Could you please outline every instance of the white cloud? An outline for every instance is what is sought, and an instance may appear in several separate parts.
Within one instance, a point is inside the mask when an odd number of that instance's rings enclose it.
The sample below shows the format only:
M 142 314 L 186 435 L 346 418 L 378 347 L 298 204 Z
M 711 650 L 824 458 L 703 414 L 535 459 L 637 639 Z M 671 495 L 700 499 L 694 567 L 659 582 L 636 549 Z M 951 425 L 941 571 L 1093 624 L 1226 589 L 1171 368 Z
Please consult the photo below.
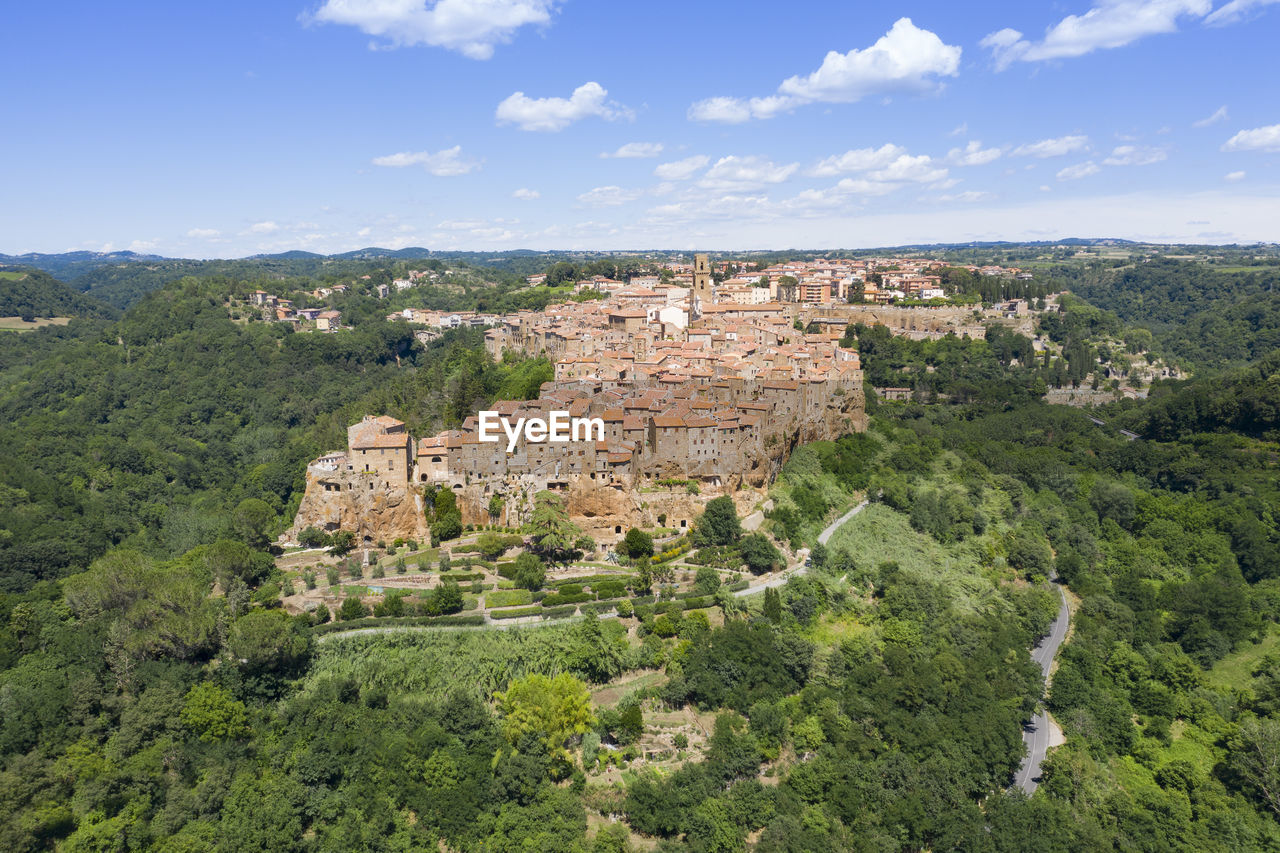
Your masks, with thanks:
M 254 224 L 249 227 L 249 232 L 257 234 L 266 234 L 273 233 L 279 230 L 280 226 L 274 221 L 263 221 Z
M 198 228 L 192 228 L 187 232 L 186 236 L 191 238 L 200 239 L 212 239 L 220 236 L 220 231 L 216 229 Z
M 937 89 L 940 85 L 938 78 L 958 75 L 961 47 L 946 44 L 933 32 L 916 27 L 908 17 L 899 19 L 884 36 L 865 49 L 853 49 L 846 53 L 828 52 L 819 68 L 806 76 L 793 76 L 780 83 L 776 94 L 745 99 L 721 96 L 694 102 L 687 114 L 691 120 L 741 124 L 751 118 L 766 119 L 798 106 L 815 102 L 851 103 L 868 96 L 901 92 L 923 92 Z
M 798 170 L 798 164 L 776 164 L 764 158 L 756 156 L 747 156 L 739 157 L 733 155 L 719 159 L 697 183 L 702 188 L 726 192 L 741 192 L 783 182 Z
M 519 188 L 512 193 L 512 197 L 521 200 L 534 200 L 540 197 L 540 193 L 536 190 L 528 188 Z
M 554 5 L 553 0 L 327 0 L 313 15 L 303 15 L 303 20 L 354 26 L 369 35 L 385 39 L 394 47 L 423 44 L 455 50 L 470 58 L 483 60 L 492 57 L 495 44 L 508 43 L 519 28 L 532 24 L 548 24 Z
M 666 181 L 676 181 L 685 180 L 691 177 L 697 172 L 708 165 L 710 158 L 705 155 L 695 155 L 681 160 L 660 164 L 654 170 L 654 175 Z
M 157 242 L 152 240 L 143 240 L 139 239 L 131 242 L 127 250 L 138 253 L 149 253 L 157 247 Z
M 1244 19 L 1250 11 L 1279 2 L 1280 0 L 1231 0 L 1205 18 L 1205 23 L 1212 26 L 1221 26 L 1236 23 Z
M 958 148 L 950 150 L 947 156 L 947 161 L 953 165 L 962 166 L 975 166 L 989 164 L 1002 156 L 1002 150 L 998 148 L 983 149 L 981 141 L 969 141 L 963 149 Z
M 983 191 L 967 191 L 953 195 L 945 194 L 938 197 L 938 200 L 944 202 L 970 202 L 982 200 L 991 197 L 991 193 Z
M 746 122 L 753 116 L 749 101 L 725 96 L 717 96 L 692 103 L 687 112 L 687 117 L 692 121 L 715 122 L 733 124 Z
M 885 167 L 868 172 L 868 176 L 872 181 L 891 182 L 933 183 L 944 180 L 948 174 L 948 169 L 937 167 L 933 160 L 927 155 L 914 156 L 903 154 Z
M 499 104 L 496 111 L 496 117 L 499 123 L 514 123 L 523 131 L 558 131 L 577 121 L 594 115 L 607 120 L 632 117 L 631 110 L 614 102 L 607 101 L 607 91 L 598 82 L 590 81 L 576 88 L 568 99 L 556 97 L 540 98 L 530 98 L 522 92 L 515 92 Z
M 881 196 L 891 193 L 900 188 L 902 184 L 871 180 L 864 178 L 844 178 L 831 188 L 833 192 L 850 195 Z
M 963 136 L 968 134 L 968 127 L 967 122 L 963 122 L 947 134 L 953 136 Z
M 1200 120 L 1193 122 L 1193 127 L 1200 128 L 1209 126 L 1224 120 L 1228 117 L 1228 110 L 1225 104 L 1217 109 L 1214 113 Z
M 461 155 L 461 146 L 456 146 L 433 153 L 428 151 L 410 152 L 400 152 L 395 154 L 374 158 L 372 163 L 377 166 L 397 168 L 420 165 L 433 175 L 442 177 L 464 175 L 480 168 L 480 162 L 464 159 Z
M 1092 161 L 1086 161 L 1086 162 L 1066 167 L 1057 172 L 1056 176 L 1058 180 L 1074 180 L 1084 178 L 1096 174 L 1100 171 L 1100 167 Z
M 887 143 L 877 148 L 852 149 L 842 154 L 826 158 L 813 167 L 808 173 L 814 176 L 831 176 L 885 167 L 908 152 L 905 148 L 891 143 Z
M 619 206 L 635 200 L 643 195 L 642 191 L 634 190 L 627 190 L 615 185 L 594 188 L 586 193 L 580 194 L 577 198 L 580 203 L 592 207 L 608 207 Z
M 1222 146 L 1222 151 L 1253 151 L 1280 152 L 1280 124 L 1239 131 Z
M 1014 60 L 1031 62 L 1082 56 L 1096 50 L 1120 47 L 1150 35 L 1175 32 L 1179 18 L 1186 15 L 1204 17 L 1212 7 L 1211 0 L 1104 0 L 1081 15 L 1070 15 L 1047 29 L 1043 40 L 1036 42 L 1026 40 L 1019 31 L 1007 28 L 991 33 L 980 42 L 981 46 L 991 50 L 997 69 L 1007 68 Z
M 1167 153 L 1164 149 L 1130 145 L 1123 145 L 1114 148 L 1112 154 L 1103 161 L 1104 165 L 1113 166 L 1136 166 L 1149 165 L 1167 159 Z
M 600 158 L 637 159 L 658 157 L 664 149 L 664 145 L 660 143 L 642 142 L 633 142 L 622 145 L 615 151 L 611 153 L 607 152 L 601 154 Z
M 1234 171 L 1224 175 L 1224 180 L 1231 182 L 1238 182 L 1242 180 L 1246 177 L 1246 173 L 1243 171 Z
M 1012 156 L 1028 156 L 1042 159 L 1060 156 L 1085 149 L 1088 145 L 1088 137 L 1083 135 L 1075 135 L 1041 140 L 1037 142 L 1021 145 L 1012 151 Z

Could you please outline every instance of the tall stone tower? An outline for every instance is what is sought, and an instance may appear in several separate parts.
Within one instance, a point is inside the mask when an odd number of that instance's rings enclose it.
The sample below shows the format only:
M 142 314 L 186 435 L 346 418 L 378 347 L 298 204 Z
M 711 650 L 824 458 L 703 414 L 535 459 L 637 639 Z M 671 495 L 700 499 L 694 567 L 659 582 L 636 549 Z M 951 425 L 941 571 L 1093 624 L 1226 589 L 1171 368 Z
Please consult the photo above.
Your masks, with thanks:
M 711 272 L 707 254 L 696 254 L 693 272 L 693 284 L 691 298 L 691 312 L 690 321 L 700 320 L 705 306 L 714 304 L 714 295 Z

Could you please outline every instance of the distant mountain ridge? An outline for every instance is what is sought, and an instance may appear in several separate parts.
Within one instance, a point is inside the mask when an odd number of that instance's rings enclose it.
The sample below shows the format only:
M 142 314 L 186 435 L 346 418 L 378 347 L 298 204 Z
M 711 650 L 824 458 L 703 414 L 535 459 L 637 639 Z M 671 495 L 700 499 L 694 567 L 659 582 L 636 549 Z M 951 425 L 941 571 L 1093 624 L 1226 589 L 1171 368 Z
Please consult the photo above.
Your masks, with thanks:
M 195 261 L 199 260 L 123 251 L 104 252 L 75 251 L 64 253 L 27 253 L 18 255 L 0 254 L 0 267 L 9 266 L 32 267 L 46 271 L 64 280 L 69 280 L 97 268 L 130 263 L 146 263 L 182 260 Z M 209 261 L 222 260 L 402 260 L 420 258 L 434 258 L 521 257 L 567 253 L 571 250 L 549 250 L 516 249 L 497 251 L 449 251 L 415 247 L 397 249 L 366 247 L 341 253 L 325 254 L 302 250 L 257 254 L 241 258 L 205 259 Z M 880 251 L 915 249 L 926 250 L 977 248 L 993 248 L 1007 246 L 1038 246 L 1145 245 L 1137 241 L 1115 238 L 1065 238 L 1056 240 L 1032 241 L 982 241 L 905 244 L 894 246 L 851 248 L 846 247 L 834 251 Z M 615 255 L 628 250 L 585 251 L 573 250 L 571 254 L 592 255 Z M 783 250 L 762 249 L 720 252 L 727 255 L 739 255 Z M 645 254 L 666 252 L 661 249 L 633 250 Z M 785 251 L 803 251 L 802 246 Z M 833 251 L 829 249 L 812 249 L 821 252 Z
M 88 251 L 74 251 L 63 253 L 28 253 L 17 255 L 0 254 L 0 268 L 9 267 L 27 267 L 42 270 L 62 280 L 67 281 L 89 271 L 103 266 L 127 263 L 170 260 L 161 256 L 137 253 L 130 251 L 96 252 Z

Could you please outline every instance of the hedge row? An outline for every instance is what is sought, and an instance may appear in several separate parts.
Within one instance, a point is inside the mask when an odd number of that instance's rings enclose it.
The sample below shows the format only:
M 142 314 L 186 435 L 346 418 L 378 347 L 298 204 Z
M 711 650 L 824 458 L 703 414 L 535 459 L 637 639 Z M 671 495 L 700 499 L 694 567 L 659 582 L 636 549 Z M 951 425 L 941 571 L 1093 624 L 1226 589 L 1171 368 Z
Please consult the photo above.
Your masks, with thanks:
M 485 595 L 486 606 L 491 608 L 529 605 L 532 601 L 532 595 L 528 590 L 517 589 L 490 592 Z
M 611 601 L 598 602 L 582 604 L 579 609 L 584 613 L 593 615 L 603 613 L 611 612 L 617 609 L 617 602 Z
M 589 594 L 580 592 L 578 593 L 553 593 L 544 597 L 541 602 L 544 607 L 555 607 L 561 605 L 574 605 L 594 600 L 593 596 Z
M 369 627 L 466 626 L 476 626 L 484 624 L 484 618 L 479 615 L 460 616 L 456 615 L 434 617 L 405 617 L 399 618 L 381 617 L 368 617 L 354 620 L 325 623 L 311 628 L 313 635 L 320 636 L 331 633 Z
M 628 586 L 636 580 L 633 574 L 625 573 L 623 574 L 600 574 L 554 581 L 547 585 L 553 588 L 560 588 L 566 585 L 574 585 L 593 586 L 597 583 L 610 582 L 620 582 Z
M 543 619 L 553 619 L 569 617 L 575 614 L 578 608 L 574 605 L 567 605 L 569 606 L 557 607 L 543 610 Z
M 483 579 L 486 574 L 478 572 L 456 572 L 452 571 L 438 575 L 442 581 L 452 581 L 458 583 L 467 583 Z
M 746 589 L 750 586 L 750 582 L 744 579 L 742 580 L 733 582 L 726 587 L 730 592 L 735 592 Z
M 541 605 L 535 605 L 531 606 L 515 608 L 497 611 L 490 611 L 489 616 L 494 619 L 498 620 L 540 615 L 543 611 Z

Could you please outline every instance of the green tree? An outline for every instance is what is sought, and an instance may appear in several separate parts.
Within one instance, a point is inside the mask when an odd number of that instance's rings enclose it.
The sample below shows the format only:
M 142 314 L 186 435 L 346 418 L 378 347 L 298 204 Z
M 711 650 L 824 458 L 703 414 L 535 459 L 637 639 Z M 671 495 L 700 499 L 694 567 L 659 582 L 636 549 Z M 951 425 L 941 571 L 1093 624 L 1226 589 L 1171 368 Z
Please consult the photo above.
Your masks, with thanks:
M 533 591 L 541 590 L 546 580 L 546 568 L 544 563 L 533 554 L 528 552 L 523 552 L 515 560 L 512 579 L 519 587 Z
M 739 543 L 738 548 L 744 562 L 753 574 L 761 574 L 780 569 L 783 564 L 783 558 L 781 553 L 768 537 L 760 533 L 754 533 L 743 537 Z
M 358 596 L 353 595 L 344 599 L 338 611 L 338 618 L 343 621 L 348 621 L 363 618 L 369 616 L 369 611 Z
M 349 531 L 340 531 L 335 532 L 332 536 L 329 553 L 334 556 L 342 557 L 354 550 L 356 543 L 355 535 Z
M 651 536 L 638 528 L 632 527 L 628 531 L 619 550 L 626 556 L 633 560 L 646 560 L 652 556 L 654 551 L 653 541 Z
M 1233 767 L 1256 791 L 1266 805 L 1280 816 L 1280 720 L 1250 716 L 1241 721 L 1236 734 L 1231 740 L 1230 760 Z
M 714 595 L 721 585 L 721 581 L 719 573 L 716 569 L 710 566 L 700 566 L 696 573 L 693 588 L 696 593 L 703 596 Z
M 533 674 L 512 681 L 507 691 L 494 693 L 502 719 L 502 733 L 510 744 L 518 744 L 524 736 L 532 734 L 540 739 L 552 757 L 565 759 L 568 755 L 566 747 L 570 738 L 587 732 L 595 725 L 596 719 L 592 711 L 589 691 L 585 685 L 571 674 L 562 673 L 553 677 L 537 674 Z
M 232 697 L 227 690 L 209 682 L 200 682 L 192 687 L 186 695 L 180 715 L 181 722 L 202 740 L 211 742 L 247 736 L 250 732 L 245 705 Z
M 766 619 L 776 624 L 781 622 L 782 609 L 780 597 L 779 593 L 774 588 L 766 588 L 764 592 L 763 613 Z
M 505 537 L 492 532 L 486 532 L 478 537 L 476 541 L 477 546 L 480 550 L 481 555 L 485 558 L 491 560 L 495 559 L 505 553 L 508 547 Z
M 298 621 L 279 610 L 253 610 L 233 623 L 226 644 L 232 656 L 250 670 L 277 673 L 291 672 L 303 666 L 309 657 L 311 649 L 310 635 L 302 629 Z
M 298 538 L 299 544 L 308 548 L 316 548 L 326 546 L 330 544 L 330 537 L 322 531 L 313 526 L 309 526 L 300 532 Z
M 741 525 L 732 497 L 722 496 L 708 502 L 703 513 L 695 523 L 692 538 L 695 545 L 704 546 L 733 545 L 742 537 Z
M 551 491 L 543 490 L 536 494 L 534 500 L 534 509 L 527 527 L 533 539 L 533 548 L 552 562 L 565 562 L 575 540 L 582 531 L 570 521 L 562 499 Z
M 233 512 L 233 523 L 237 533 L 252 549 L 263 550 L 269 545 L 269 531 L 275 519 L 275 512 L 266 502 L 256 498 L 247 498 L 239 503 Z

